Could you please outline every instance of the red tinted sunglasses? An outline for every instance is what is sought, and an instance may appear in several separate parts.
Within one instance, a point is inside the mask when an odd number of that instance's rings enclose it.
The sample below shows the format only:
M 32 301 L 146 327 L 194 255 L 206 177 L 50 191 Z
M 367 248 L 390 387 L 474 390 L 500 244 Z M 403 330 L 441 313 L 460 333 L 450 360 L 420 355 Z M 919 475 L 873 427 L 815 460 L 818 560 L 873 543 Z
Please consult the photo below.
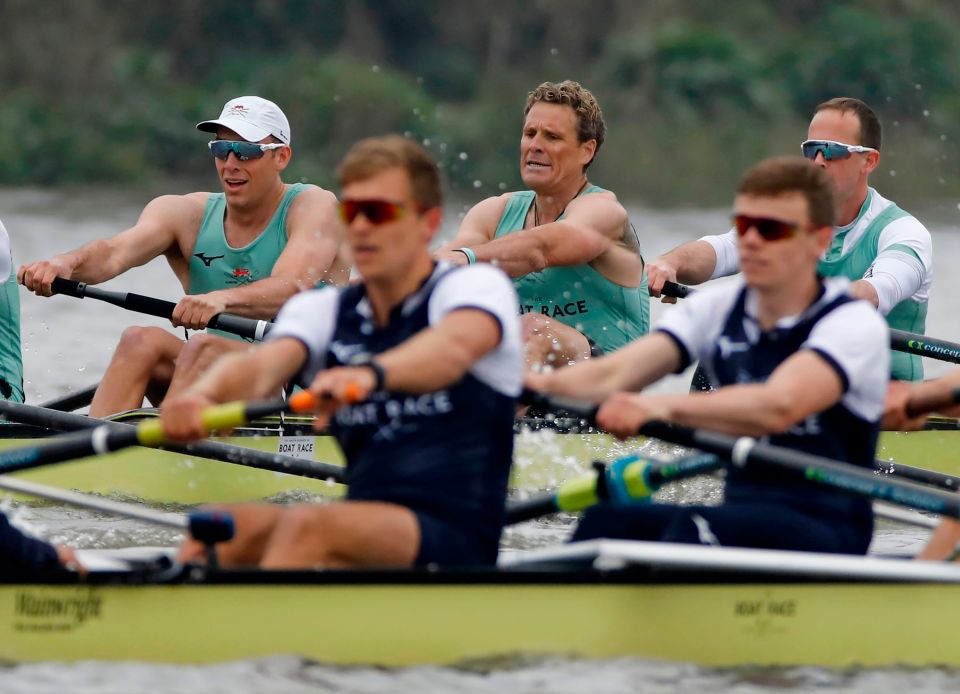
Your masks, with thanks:
M 405 211 L 405 205 L 385 200 L 371 199 L 363 200 L 342 200 L 339 205 L 340 216 L 346 224 L 351 224 L 360 213 L 371 223 L 375 225 L 396 221 L 402 217 Z
M 733 222 L 739 237 L 743 236 L 753 227 L 765 241 L 775 241 L 782 240 L 792 237 L 799 228 L 799 224 L 765 217 L 754 217 L 746 215 L 734 215 Z

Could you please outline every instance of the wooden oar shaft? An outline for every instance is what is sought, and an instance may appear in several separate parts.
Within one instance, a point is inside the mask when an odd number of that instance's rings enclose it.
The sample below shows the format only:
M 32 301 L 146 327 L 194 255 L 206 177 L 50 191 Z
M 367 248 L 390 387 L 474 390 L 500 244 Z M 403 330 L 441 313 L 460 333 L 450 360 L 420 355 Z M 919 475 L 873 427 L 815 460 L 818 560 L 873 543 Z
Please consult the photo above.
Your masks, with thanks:
M 67 295 L 82 299 L 89 298 L 106 302 L 135 312 L 167 319 L 172 318 L 176 304 L 171 302 L 133 293 L 105 290 L 82 283 L 58 277 L 52 282 L 52 289 L 54 293 Z M 258 340 L 263 338 L 274 325 L 268 321 L 252 319 L 227 313 L 222 313 L 213 317 L 207 326 L 243 337 Z

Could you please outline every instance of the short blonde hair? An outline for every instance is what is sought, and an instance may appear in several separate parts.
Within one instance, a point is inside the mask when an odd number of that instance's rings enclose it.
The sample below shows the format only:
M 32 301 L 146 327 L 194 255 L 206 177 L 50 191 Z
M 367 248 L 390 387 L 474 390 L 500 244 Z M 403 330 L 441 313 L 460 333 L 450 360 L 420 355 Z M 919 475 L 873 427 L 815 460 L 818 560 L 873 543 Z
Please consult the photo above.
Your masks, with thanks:
M 422 209 L 441 207 L 443 203 L 441 183 L 436 161 L 422 146 L 397 134 L 364 139 L 354 144 L 346 154 L 337 169 L 337 177 L 341 188 L 353 182 L 367 180 L 388 169 L 400 168 L 406 171 L 411 183 L 412 197 Z

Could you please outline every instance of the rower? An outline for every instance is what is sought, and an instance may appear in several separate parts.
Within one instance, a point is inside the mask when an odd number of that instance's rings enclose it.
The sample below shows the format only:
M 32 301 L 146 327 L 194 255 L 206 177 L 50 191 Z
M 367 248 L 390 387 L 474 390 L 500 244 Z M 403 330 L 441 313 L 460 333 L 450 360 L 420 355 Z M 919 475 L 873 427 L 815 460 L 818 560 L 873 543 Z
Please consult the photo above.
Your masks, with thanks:
M 74 550 L 66 546 L 55 546 L 43 540 L 32 537 L 12 525 L 4 513 L 0 511 L 0 578 L 21 578 L 58 571 L 67 568 L 78 569 L 79 565 Z
M 336 214 L 336 198 L 332 193 L 310 184 L 285 184 L 280 177 L 292 158 L 291 133 L 287 118 L 276 104 L 253 95 L 228 100 L 219 118 L 198 123 L 197 129 L 216 134 L 209 145 L 223 192 L 160 196 L 149 203 L 134 226 L 109 239 L 94 240 L 75 250 L 19 268 L 20 283 L 40 295 L 49 297 L 53 280 L 58 276 L 91 284 L 104 282 L 163 254 L 186 292 L 174 310 L 172 324 L 194 330 L 204 329 L 213 316 L 225 312 L 272 321 L 282 304 L 296 292 L 322 282 L 341 284 L 347 280 L 350 268 L 341 251 L 343 228 Z M 145 395 L 155 404 L 195 380 L 217 355 L 246 348 L 247 344 L 213 335 L 196 335 L 187 343 L 159 327 L 135 327 L 125 330 L 91 405 L 90 414 L 97 417 L 141 406 Z
M 850 296 L 848 279 L 817 276 L 818 259 L 831 242 L 834 202 L 830 177 L 822 168 L 800 157 L 767 159 L 750 169 L 741 180 L 733 207 L 742 280 L 702 290 L 665 316 L 654 333 L 613 354 L 549 374 L 529 374 L 529 386 L 552 393 L 601 403 L 597 423 L 620 437 L 631 435 L 647 421 L 658 420 L 751 437 L 767 437 L 772 444 L 872 468 L 889 367 L 889 338 L 886 324 L 868 303 Z M 601 505 L 585 513 L 573 539 L 604 537 L 845 553 L 865 553 L 872 539 L 873 517 L 868 500 L 808 482 L 798 475 L 770 468 L 749 466 L 728 471 L 723 506 Z M 636 392 L 667 374 L 680 371 L 699 358 L 720 389 L 707 393 L 645 395 Z
M 847 277 L 852 281 L 851 293 L 872 303 L 886 319 L 890 327 L 916 333 L 924 333 L 928 297 L 932 281 L 932 239 L 928 230 L 916 219 L 868 185 L 868 177 L 880 165 L 881 125 L 875 112 L 859 99 L 839 97 L 818 105 L 809 127 L 807 140 L 801 144 L 803 155 L 825 169 L 834 182 L 836 218 L 831 242 L 819 266 L 821 275 Z M 705 237 L 682 245 L 648 264 L 649 288 L 652 295 L 659 296 L 665 280 L 694 284 L 735 273 L 739 270 L 736 231 L 731 229 L 727 234 Z M 893 351 L 891 365 L 893 379 L 922 381 L 923 369 L 920 356 Z M 663 302 L 674 303 L 676 298 L 664 297 Z
M 529 365 L 558 367 L 620 348 L 648 331 L 649 303 L 638 236 L 614 193 L 589 183 L 586 172 L 604 142 L 605 130 L 603 115 L 593 94 L 574 81 L 543 83 L 527 96 L 520 148 L 520 175 L 529 190 L 502 194 L 480 202 L 467 213 L 454 240 L 442 248 L 437 257 L 462 265 L 485 262 L 495 263 L 512 277 L 520 299 L 527 359 Z
M 883 429 L 897 431 L 921 430 L 924 426 L 929 413 L 935 412 L 948 417 L 960 417 L 960 405 L 945 406 L 945 403 L 956 403 L 960 393 L 960 369 L 955 369 L 938 378 L 918 383 L 891 382 L 887 396 L 882 424 Z M 926 545 L 915 558 L 933 560 L 960 559 L 960 521 L 944 517 Z
M 0 281 L 3 285 L 0 289 L 0 398 L 16 402 L 24 402 L 22 356 L 20 334 L 20 310 L 19 295 L 16 283 L 8 231 L 0 221 Z
M 302 385 L 325 400 L 318 414 L 318 427 L 329 423 L 347 459 L 347 500 L 341 503 L 284 507 L 268 505 L 233 506 L 238 536 L 217 549 L 225 565 L 259 565 L 272 568 L 374 566 L 491 565 L 497 556 L 513 443 L 513 413 L 522 378 L 522 351 L 516 294 L 505 274 L 489 264 L 461 268 L 433 260 L 427 247 L 440 225 L 442 197 L 436 163 L 420 146 L 397 135 L 363 140 L 350 149 L 337 171 L 342 190 L 340 212 L 347 226 L 347 239 L 361 282 L 344 289 L 325 288 L 300 294 L 285 305 L 266 343 L 243 353 L 228 355 L 186 392 L 168 399 L 162 407 L 162 422 L 169 437 L 185 440 L 205 435 L 199 412 L 211 403 L 261 397 L 297 375 Z M 201 547 L 189 541 L 180 552 L 185 560 L 201 559 Z

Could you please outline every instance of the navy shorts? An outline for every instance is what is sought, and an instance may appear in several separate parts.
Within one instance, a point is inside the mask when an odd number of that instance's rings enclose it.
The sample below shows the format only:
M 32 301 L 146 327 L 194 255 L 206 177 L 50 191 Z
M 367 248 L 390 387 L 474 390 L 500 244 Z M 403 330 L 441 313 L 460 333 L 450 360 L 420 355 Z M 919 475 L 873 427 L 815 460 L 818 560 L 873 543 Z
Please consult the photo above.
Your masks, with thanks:
M 873 528 L 872 516 L 847 520 L 835 515 L 814 515 L 786 505 L 757 502 L 733 502 L 718 506 L 683 506 L 660 504 L 621 506 L 602 504 L 590 508 L 583 516 L 571 541 L 604 538 L 683 543 L 832 553 L 865 554 L 871 541 Z
M 435 565 L 446 567 L 455 566 L 492 566 L 496 563 L 498 548 L 497 543 L 481 537 L 454 524 L 420 512 L 415 512 L 420 526 L 420 546 L 414 565 L 420 567 Z

